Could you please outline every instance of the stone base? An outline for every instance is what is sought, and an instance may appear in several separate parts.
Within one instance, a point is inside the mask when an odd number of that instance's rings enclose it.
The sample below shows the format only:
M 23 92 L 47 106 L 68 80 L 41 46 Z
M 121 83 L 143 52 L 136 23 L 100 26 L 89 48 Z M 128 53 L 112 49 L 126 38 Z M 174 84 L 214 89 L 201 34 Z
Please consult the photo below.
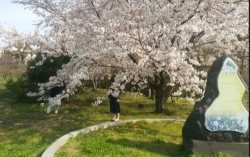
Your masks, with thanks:
M 249 142 L 234 142 L 230 143 L 224 142 L 214 142 L 204 141 L 189 139 L 184 139 L 183 137 L 183 144 L 186 150 L 187 150 L 190 152 L 204 153 L 207 154 L 218 153 L 220 152 L 225 154 L 229 154 L 233 156 L 234 157 L 249 157 Z

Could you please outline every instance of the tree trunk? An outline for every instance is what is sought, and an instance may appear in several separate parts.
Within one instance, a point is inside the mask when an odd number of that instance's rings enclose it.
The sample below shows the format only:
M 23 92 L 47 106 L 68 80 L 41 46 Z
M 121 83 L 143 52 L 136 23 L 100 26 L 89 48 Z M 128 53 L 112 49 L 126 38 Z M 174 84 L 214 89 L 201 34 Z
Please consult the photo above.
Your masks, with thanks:
M 97 91 L 97 81 L 94 80 L 96 79 L 92 79 L 92 85 L 93 83 L 92 89 L 93 91 Z
M 241 63 L 240 68 L 239 70 L 241 75 L 242 75 L 244 68 L 244 59 L 245 58 L 241 59 Z
M 156 105 L 155 103 L 156 108 L 155 111 L 156 113 L 160 113 L 164 110 L 162 106 L 162 101 L 164 96 L 164 92 L 159 88 L 155 90 L 155 101 Z
M 170 113 L 168 109 L 167 105 L 165 105 L 166 100 L 170 97 L 171 93 L 174 91 L 175 87 L 170 86 L 166 86 L 167 84 L 170 80 L 169 76 L 163 72 L 160 72 L 159 75 L 155 75 L 155 77 L 151 78 L 149 78 L 149 86 L 151 90 L 151 97 L 155 91 L 155 111 L 156 113 L 160 113 L 164 112 L 168 114 Z M 163 89 L 166 88 L 166 90 Z
M 177 86 L 176 85 L 174 86 L 168 86 L 165 91 L 164 93 L 165 101 L 169 100 L 168 99 L 174 91 L 175 90 Z
M 71 101 L 72 97 L 70 93 L 69 96 L 67 99 L 68 103 L 71 104 Z
M 3 73 L 3 78 L 6 82 L 6 79 L 7 75 Z
M 154 100 L 155 95 L 155 91 L 151 86 L 150 88 L 150 99 Z
M 151 92 L 151 88 L 148 88 L 148 97 L 152 98 L 151 97 L 152 95 Z

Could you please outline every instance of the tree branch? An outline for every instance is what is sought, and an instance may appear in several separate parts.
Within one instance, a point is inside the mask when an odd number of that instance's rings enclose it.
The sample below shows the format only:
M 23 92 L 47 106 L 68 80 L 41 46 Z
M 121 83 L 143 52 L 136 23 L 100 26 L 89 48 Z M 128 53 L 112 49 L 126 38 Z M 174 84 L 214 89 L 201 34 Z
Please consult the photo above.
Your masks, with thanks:
M 201 39 L 205 34 L 205 33 L 206 32 L 202 31 L 200 32 L 196 35 L 194 35 L 190 38 L 189 43 L 191 43 L 196 44 L 200 38 Z

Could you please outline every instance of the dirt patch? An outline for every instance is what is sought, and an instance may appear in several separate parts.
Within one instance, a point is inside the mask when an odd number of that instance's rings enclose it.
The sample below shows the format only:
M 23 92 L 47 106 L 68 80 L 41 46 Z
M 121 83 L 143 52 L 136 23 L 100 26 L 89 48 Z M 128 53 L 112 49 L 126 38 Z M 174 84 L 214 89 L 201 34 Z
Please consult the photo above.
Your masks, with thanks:
M 71 154 L 73 157 L 75 154 L 79 154 L 79 150 L 75 149 L 75 148 L 73 145 L 72 147 L 68 147 L 67 150 L 68 154 Z M 78 142 L 79 144 L 79 145 L 82 143 Z M 74 145 L 77 146 L 78 144 Z

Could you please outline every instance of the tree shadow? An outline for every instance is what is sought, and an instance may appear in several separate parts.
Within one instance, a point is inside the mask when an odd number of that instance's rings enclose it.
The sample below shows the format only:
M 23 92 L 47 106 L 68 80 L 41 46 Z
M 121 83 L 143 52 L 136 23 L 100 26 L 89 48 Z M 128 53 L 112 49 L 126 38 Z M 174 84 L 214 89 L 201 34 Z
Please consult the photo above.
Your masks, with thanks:
M 147 142 L 143 141 L 129 140 L 125 138 L 121 138 L 123 139 L 116 140 L 110 139 L 105 142 L 115 145 L 121 145 L 121 146 L 135 149 L 140 150 L 147 152 L 152 152 L 150 153 L 158 154 L 164 156 L 171 156 L 186 157 L 190 155 L 191 153 L 186 150 L 182 144 L 168 143 L 166 143 L 160 140 L 158 140 Z

